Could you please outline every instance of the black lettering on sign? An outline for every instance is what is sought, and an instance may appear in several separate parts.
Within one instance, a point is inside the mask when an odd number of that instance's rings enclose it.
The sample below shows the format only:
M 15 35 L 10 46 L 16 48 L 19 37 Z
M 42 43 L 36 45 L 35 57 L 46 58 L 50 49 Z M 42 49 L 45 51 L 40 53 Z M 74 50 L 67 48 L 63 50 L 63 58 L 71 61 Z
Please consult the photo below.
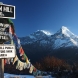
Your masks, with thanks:
M 7 56 L 7 54 L 0 54 L 0 56 Z
M 0 50 L 0 53 L 5 53 L 5 50 Z
M 12 50 L 6 50 L 7 53 L 12 53 Z

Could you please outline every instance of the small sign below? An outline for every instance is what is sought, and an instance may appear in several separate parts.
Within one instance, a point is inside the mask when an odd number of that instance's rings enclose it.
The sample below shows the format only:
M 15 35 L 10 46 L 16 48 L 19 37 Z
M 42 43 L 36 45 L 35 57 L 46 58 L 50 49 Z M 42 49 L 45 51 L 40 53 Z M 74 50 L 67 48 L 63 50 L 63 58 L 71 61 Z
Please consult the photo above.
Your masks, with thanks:
M 7 44 L 0 44 L 0 58 L 14 58 L 16 53 L 15 45 Z

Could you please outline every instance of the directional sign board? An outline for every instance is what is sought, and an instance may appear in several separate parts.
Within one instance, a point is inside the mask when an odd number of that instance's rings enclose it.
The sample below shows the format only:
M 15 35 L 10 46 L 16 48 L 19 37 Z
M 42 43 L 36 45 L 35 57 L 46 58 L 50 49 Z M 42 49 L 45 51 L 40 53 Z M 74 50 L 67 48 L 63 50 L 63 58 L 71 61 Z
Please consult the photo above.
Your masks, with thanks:
M 16 54 L 15 50 L 16 51 L 15 46 L 16 45 L 7 44 L 9 45 L 5 44 L 0 44 L 0 58 L 14 58 L 15 56 L 15 52 Z
M 4 4 L 0 4 L 0 18 L 6 18 L 15 19 L 15 6 L 11 5 Z

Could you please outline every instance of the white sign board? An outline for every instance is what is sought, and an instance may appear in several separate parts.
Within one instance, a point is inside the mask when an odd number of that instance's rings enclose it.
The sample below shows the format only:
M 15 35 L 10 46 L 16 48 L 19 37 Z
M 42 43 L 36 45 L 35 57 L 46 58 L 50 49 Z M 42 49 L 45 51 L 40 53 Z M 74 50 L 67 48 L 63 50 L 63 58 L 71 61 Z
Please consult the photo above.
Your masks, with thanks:
M 15 46 L 16 45 L 6 44 L 0 44 L 0 58 L 14 58 L 15 56 L 16 51 Z

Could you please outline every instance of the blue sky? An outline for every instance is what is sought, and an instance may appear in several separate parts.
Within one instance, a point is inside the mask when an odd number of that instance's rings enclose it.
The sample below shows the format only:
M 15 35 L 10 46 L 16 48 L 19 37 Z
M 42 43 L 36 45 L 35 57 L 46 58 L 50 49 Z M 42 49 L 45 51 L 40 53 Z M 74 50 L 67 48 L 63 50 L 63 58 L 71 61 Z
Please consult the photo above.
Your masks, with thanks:
M 19 37 L 23 37 L 32 33 L 35 31 L 40 30 L 46 30 L 52 32 L 50 33 L 54 33 L 58 30 L 63 26 L 69 27 L 67 28 L 70 29 L 74 34 L 78 35 L 78 0 L 17 0 L 19 1 L 15 0 L 1 0 L 1 2 L 5 3 L 3 4 L 15 5 L 16 7 L 16 19 L 13 20 L 15 27 L 16 33 Z

